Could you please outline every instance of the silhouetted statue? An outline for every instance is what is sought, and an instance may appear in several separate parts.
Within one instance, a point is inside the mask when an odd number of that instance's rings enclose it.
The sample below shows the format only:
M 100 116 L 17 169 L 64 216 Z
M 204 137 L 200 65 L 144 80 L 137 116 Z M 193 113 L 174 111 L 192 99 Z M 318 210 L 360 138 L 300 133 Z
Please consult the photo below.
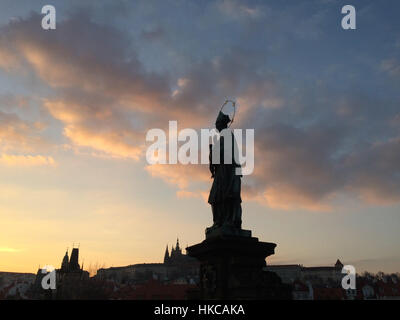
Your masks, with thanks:
M 210 145 L 210 170 L 212 175 L 213 181 L 208 200 L 212 207 L 213 219 L 213 223 L 212 229 L 224 226 L 232 227 L 236 229 L 241 229 L 241 217 L 242 213 L 241 202 L 241 175 L 236 175 L 236 168 L 240 168 L 240 164 L 236 163 L 234 155 L 237 151 L 236 142 L 233 134 L 230 130 L 227 135 L 223 135 L 223 130 L 227 129 L 228 122 L 231 122 L 230 117 L 220 111 L 215 124 L 217 130 L 222 134 L 214 145 Z M 224 139 L 230 137 L 232 138 L 231 151 L 232 161 L 225 161 L 224 156 Z M 213 148 L 217 148 L 214 152 L 219 152 L 220 158 L 219 164 L 213 164 L 212 161 Z

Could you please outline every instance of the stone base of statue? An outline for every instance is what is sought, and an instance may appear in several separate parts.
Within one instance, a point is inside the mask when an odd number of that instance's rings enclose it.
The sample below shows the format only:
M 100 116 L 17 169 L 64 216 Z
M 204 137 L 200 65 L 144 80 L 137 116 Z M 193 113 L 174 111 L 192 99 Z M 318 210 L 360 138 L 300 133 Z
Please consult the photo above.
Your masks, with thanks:
M 200 299 L 245 299 L 249 300 L 262 299 L 290 299 L 290 288 L 285 288 L 282 284 L 279 277 L 274 273 L 262 270 L 266 265 L 265 259 L 274 253 L 276 243 L 261 242 L 256 238 L 251 236 L 251 231 L 225 227 L 211 228 L 206 229 L 206 240 L 200 243 L 187 248 L 188 255 L 197 258 L 200 263 L 200 276 L 199 291 L 195 298 Z
M 251 237 L 251 231 L 237 228 L 231 226 L 225 225 L 218 227 L 213 226 L 208 228 L 207 227 L 205 233 L 206 235 L 206 239 L 208 239 L 216 237 L 220 237 L 233 236 L 238 237 L 236 236 L 245 237 Z

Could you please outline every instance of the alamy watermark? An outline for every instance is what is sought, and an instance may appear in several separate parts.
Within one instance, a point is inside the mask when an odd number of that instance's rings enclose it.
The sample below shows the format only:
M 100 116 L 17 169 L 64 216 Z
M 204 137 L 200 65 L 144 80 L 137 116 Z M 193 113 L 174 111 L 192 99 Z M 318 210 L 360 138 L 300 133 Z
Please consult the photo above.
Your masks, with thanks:
M 56 28 L 56 10 L 54 6 L 52 5 L 45 5 L 44 7 L 43 5 L 41 12 L 46 15 L 42 18 L 41 25 L 44 30 L 55 30 Z
M 343 5 L 341 12 L 343 14 L 347 14 L 342 18 L 341 22 L 341 25 L 344 30 L 355 30 L 356 28 L 356 10 L 354 6 L 350 5 L 345 5 L 344 7 Z
M 356 288 L 356 270 L 354 266 L 350 265 L 344 265 L 341 272 L 346 274 L 342 279 L 342 280 L 341 284 L 343 289 L 348 290 L 350 289 L 355 290 Z
M 346 5 L 341 8 L 341 13 L 346 15 L 341 19 L 341 25 L 344 30 L 356 30 L 356 8 L 352 5 Z M 45 15 L 42 19 L 41 24 L 44 30 L 56 30 L 56 10 L 55 6 L 51 5 L 46 5 L 42 7 L 41 13 Z
M 41 285 L 44 290 L 46 290 L 50 289 L 55 290 L 56 288 L 56 271 L 54 267 L 50 265 L 46 265 L 41 269 L 41 273 L 46 275 L 43 276 L 43 277 L 41 281 Z
M 254 129 L 234 129 L 226 128 L 220 131 L 213 129 L 200 129 L 200 133 L 194 129 L 188 128 L 178 131 L 178 125 L 177 121 L 169 121 L 169 130 L 167 135 L 163 129 L 151 129 L 147 132 L 146 139 L 147 142 L 153 142 L 148 148 L 146 152 L 146 159 L 149 164 L 210 164 L 210 159 L 212 164 L 220 164 L 223 155 L 223 164 L 237 164 L 235 171 L 236 175 L 250 175 L 254 169 Z M 243 143 L 243 133 L 245 133 L 245 146 Z M 167 144 L 168 146 L 168 162 L 167 159 Z M 210 151 L 212 156 L 210 157 Z

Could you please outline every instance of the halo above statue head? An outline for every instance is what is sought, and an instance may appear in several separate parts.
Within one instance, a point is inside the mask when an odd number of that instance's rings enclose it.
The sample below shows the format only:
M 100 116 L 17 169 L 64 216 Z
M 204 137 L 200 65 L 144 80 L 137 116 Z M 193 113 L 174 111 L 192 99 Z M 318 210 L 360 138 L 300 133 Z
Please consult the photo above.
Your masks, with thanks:
M 230 119 L 229 125 L 227 127 L 229 128 L 232 124 L 235 118 L 236 110 L 236 103 L 235 101 L 230 99 L 226 99 L 224 103 L 222 105 L 220 109 L 220 113 L 221 113 L 225 115 L 222 111 L 225 105 L 229 102 L 231 102 L 233 107 L 233 112 L 232 119 Z M 230 116 L 228 115 L 227 115 L 228 117 Z

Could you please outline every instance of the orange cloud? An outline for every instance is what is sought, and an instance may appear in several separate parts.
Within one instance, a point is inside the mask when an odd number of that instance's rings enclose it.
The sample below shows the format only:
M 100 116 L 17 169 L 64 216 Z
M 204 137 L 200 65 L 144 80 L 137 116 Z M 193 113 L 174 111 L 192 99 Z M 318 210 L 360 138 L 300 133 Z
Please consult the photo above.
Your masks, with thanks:
M 33 123 L 28 122 L 21 119 L 14 113 L 7 113 L 0 111 L 0 151 L 27 152 L 37 152 L 39 149 L 42 150 L 49 146 L 48 142 L 40 135 L 43 128 L 43 124 L 39 122 Z
M 87 147 L 101 152 L 112 157 L 127 158 L 138 160 L 143 151 L 145 139 L 141 132 L 132 128 L 126 119 L 125 114 L 114 112 L 114 110 L 100 103 L 95 105 L 89 102 L 85 104 L 85 101 L 79 102 L 72 100 L 64 100 L 60 99 L 54 100 L 45 99 L 44 105 L 54 118 L 58 119 L 64 123 L 64 134 L 71 142 L 80 147 Z
M 209 177 L 207 174 L 207 170 L 205 166 L 197 165 L 183 165 L 179 164 L 175 165 L 167 165 L 156 164 L 146 166 L 145 168 L 151 175 L 151 176 L 160 178 L 172 185 L 178 186 L 179 189 L 186 189 L 190 184 L 203 181 L 210 181 Z
M 108 131 L 110 132 L 95 132 L 83 127 L 70 125 L 70 126 L 65 127 L 64 132 L 65 136 L 69 138 L 73 143 L 79 146 L 88 147 L 104 152 L 114 157 L 125 158 L 130 158 L 138 161 L 141 154 L 142 154 L 143 146 L 137 146 L 124 142 L 124 140 L 134 140 L 135 135 L 128 132 L 122 133 Z
M 6 70 L 9 70 L 15 68 L 18 64 L 18 59 L 10 52 L 4 47 L 0 47 L 0 67 Z
M 291 210 L 306 209 L 312 211 L 330 211 L 332 210 L 331 206 L 326 203 L 311 198 L 305 194 L 303 194 L 297 189 L 293 188 L 289 186 L 282 186 L 278 187 L 272 188 L 267 188 L 263 193 L 261 197 L 257 198 L 257 201 L 272 208 L 287 210 Z
M 9 166 L 29 167 L 40 166 L 55 166 L 56 164 L 55 160 L 52 157 L 39 155 L 31 156 L 33 155 L 18 155 L 2 154 L 0 158 L 0 164 L 3 164 Z
M 209 194 L 207 191 L 197 190 L 197 191 L 179 190 L 176 193 L 177 197 L 180 198 L 199 198 L 203 200 L 203 201 L 207 203 Z

